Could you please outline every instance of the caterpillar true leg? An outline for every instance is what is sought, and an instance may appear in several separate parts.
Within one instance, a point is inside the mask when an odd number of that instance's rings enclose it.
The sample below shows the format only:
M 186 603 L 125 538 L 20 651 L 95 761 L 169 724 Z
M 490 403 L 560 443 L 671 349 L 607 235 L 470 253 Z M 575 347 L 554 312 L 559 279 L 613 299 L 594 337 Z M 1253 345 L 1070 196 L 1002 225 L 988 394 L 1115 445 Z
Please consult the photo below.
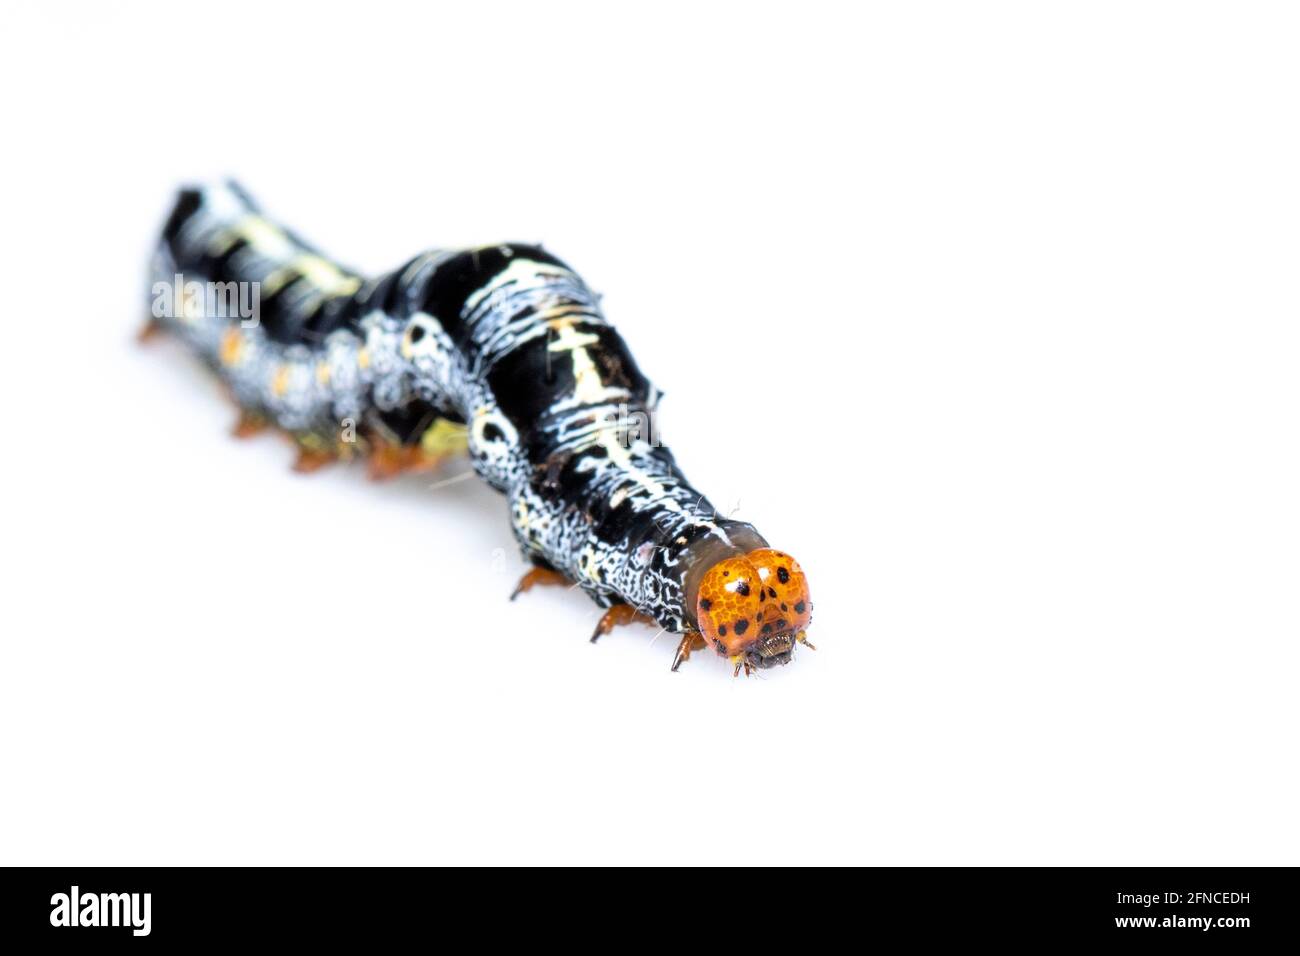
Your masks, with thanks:
M 702 650 L 708 645 L 698 631 L 686 631 L 677 647 L 670 670 L 676 672 L 683 661 L 688 661 L 692 650 Z
M 523 575 L 510 596 L 511 601 L 515 600 L 519 594 L 523 593 L 538 585 L 568 585 L 570 581 L 561 574 L 551 569 L 539 566 L 535 566 Z
M 593 644 L 603 635 L 609 634 L 615 627 L 629 624 L 638 621 L 651 625 L 658 623 L 654 619 L 639 612 L 636 608 L 626 604 L 616 604 L 604 612 L 590 638 Z

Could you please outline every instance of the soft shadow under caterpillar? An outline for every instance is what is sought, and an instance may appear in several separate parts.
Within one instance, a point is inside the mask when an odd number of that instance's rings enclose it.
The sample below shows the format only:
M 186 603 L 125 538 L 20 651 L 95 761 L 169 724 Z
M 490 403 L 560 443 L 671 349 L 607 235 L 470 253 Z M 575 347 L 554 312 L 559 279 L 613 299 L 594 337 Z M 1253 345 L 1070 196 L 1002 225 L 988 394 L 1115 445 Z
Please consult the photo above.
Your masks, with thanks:
M 181 190 L 152 262 L 154 300 L 170 288 L 169 308 L 155 308 L 149 329 L 172 331 L 193 347 L 227 384 L 241 410 L 240 434 L 271 424 L 290 434 L 299 446 L 298 468 L 307 471 L 334 459 L 365 455 L 376 477 L 433 466 L 452 451 L 467 447 L 475 471 L 508 499 L 513 531 L 532 567 L 514 593 L 540 583 L 573 581 L 607 610 L 592 639 L 641 616 L 682 635 L 671 668 L 708 645 L 740 670 L 788 663 L 812 616 L 806 576 L 790 555 L 772 549 L 750 524 L 724 518 L 686 480 L 669 452 L 645 433 L 658 396 L 582 280 L 563 263 L 538 246 L 512 244 L 423 253 L 385 276 L 366 280 L 323 256 L 264 216 L 237 185 L 223 184 Z M 255 290 L 256 322 L 225 307 L 214 289 L 233 295 Z

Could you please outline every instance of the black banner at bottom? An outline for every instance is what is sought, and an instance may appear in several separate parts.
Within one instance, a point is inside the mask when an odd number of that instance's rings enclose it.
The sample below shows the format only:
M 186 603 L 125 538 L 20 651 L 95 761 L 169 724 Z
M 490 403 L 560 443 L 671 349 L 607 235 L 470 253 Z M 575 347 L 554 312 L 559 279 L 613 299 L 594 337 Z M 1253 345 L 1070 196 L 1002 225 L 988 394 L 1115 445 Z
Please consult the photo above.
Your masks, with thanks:
M 465 932 L 489 946 L 513 939 L 535 946 L 652 944 L 699 945 L 701 932 L 740 947 L 751 939 L 764 945 L 821 946 L 846 937 L 861 942 L 899 938 L 915 941 L 1126 943 L 1232 947 L 1294 945 L 1300 923 L 1295 869 L 990 869 L 538 871 L 391 869 L 166 868 L 156 869 L 4 869 L 0 909 L 0 939 L 41 945 L 70 943 L 92 947 L 275 942 L 382 945 L 440 942 L 451 944 Z

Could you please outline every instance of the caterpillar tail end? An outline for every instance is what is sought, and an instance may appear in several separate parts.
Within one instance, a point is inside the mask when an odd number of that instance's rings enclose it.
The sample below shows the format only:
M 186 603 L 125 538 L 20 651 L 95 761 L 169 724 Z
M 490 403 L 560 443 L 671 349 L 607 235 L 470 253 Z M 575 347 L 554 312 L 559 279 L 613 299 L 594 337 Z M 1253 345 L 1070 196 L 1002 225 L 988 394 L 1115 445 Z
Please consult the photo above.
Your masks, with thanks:
M 248 439 L 264 432 L 269 426 L 269 422 L 261 416 L 246 410 L 241 410 L 235 423 L 231 430 L 232 436 L 238 439 Z
M 161 337 L 164 331 L 163 325 L 156 318 L 150 317 L 145 320 L 136 334 L 135 339 L 138 344 L 143 345 L 147 345 Z

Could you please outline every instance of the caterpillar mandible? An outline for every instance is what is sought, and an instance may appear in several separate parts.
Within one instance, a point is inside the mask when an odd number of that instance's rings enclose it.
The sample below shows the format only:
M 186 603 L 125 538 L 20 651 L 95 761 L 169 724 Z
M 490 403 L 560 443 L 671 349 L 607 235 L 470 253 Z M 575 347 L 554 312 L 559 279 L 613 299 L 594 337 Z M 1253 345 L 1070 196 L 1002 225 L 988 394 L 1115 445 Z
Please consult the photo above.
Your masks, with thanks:
M 286 432 L 299 447 L 297 469 L 307 472 L 335 460 L 365 456 L 373 478 L 432 468 L 449 455 L 468 450 L 476 474 L 507 497 L 514 535 L 531 567 L 510 598 L 538 584 L 574 582 L 604 609 L 592 641 L 619 625 L 646 618 L 681 636 L 670 668 L 675 671 L 693 652 L 710 646 L 739 672 L 788 663 L 811 621 L 812 605 L 806 576 L 792 556 L 773 549 L 751 524 L 719 516 L 708 500 L 688 483 L 668 450 L 646 433 L 659 396 L 579 275 L 538 245 L 512 244 L 426 252 L 379 278 L 366 279 L 332 261 L 266 217 L 236 183 L 181 189 L 151 262 L 153 310 L 146 330 L 178 334 L 223 379 L 241 411 L 235 434 L 248 435 L 271 425 Z M 251 288 L 257 315 L 230 306 Z

